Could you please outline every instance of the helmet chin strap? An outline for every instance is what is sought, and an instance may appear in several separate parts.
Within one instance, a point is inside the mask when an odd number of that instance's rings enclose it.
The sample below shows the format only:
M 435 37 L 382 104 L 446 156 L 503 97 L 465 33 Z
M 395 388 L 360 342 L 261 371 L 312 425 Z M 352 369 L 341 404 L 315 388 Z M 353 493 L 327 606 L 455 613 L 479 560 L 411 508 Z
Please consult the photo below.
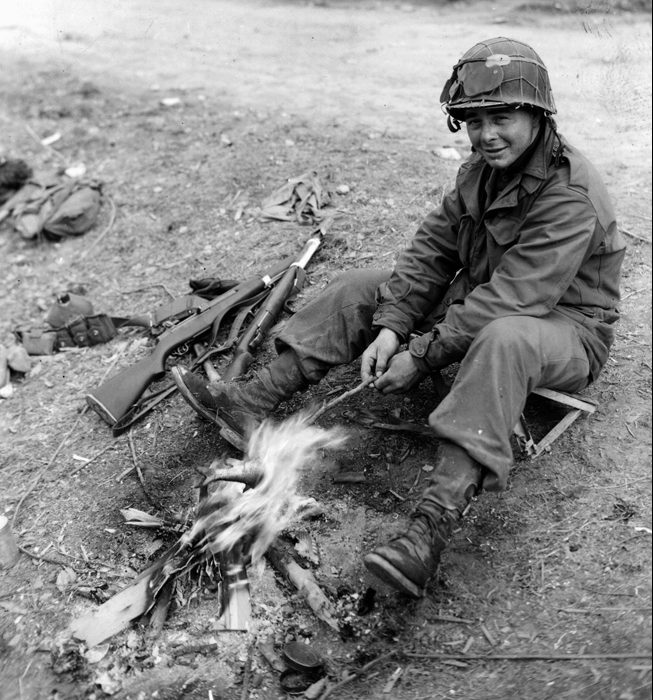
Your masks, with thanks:
M 449 114 L 447 117 L 447 125 L 449 129 L 452 133 L 458 133 L 461 129 L 461 122 L 453 117 Z

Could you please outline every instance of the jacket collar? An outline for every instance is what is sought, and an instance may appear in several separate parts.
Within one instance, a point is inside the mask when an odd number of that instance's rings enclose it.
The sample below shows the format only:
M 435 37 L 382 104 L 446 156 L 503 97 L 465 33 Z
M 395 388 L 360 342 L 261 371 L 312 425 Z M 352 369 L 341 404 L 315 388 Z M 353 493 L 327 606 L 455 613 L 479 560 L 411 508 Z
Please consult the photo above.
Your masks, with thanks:
M 547 177 L 547 173 L 560 147 L 553 130 L 546 121 L 539 142 L 527 162 L 502 189 L 494 201 L 487 207 L 486 212 L 516 206 L 523 194 L 532 194 Z M 468 211 L 472 214 L 475 219 L 479 220 L 484 212 L 480 212 L 481 191 L 488 179 L 491 169 L 479 155 L 474 154 L 470 160 L 459 186 L 459 191 Z

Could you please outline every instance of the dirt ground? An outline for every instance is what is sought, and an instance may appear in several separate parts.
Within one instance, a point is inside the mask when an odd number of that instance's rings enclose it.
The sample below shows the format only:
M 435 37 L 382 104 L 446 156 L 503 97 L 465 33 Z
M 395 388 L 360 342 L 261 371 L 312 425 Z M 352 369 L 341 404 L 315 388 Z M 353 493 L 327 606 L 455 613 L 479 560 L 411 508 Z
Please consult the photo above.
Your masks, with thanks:
M 257 651 L 258 641 L 271 635 L 277 654 L 288 640 L 306 641 L 325 659 L 331 698 L 464 699 L 571 698 L 632 700 L 651 697 L 651 23 L 647 3 L 389 2 L 247 2 L 146 0 L 26 0 L 4 8 L 0 20 L 1 53 L 0 152 L 26 160 L 39 175 L 53 175 L 76 163 L 102 182 L 106 198 L 97 226 L 84 236 L 59 243 L 26 241 L 6 227 L 0 232 L 1 343 L 8 344 L 18 323 L 40 324 L 57 291 L 82 287 L 99 313 L 136 314 L 189 291 L 188 279 L 208 276 L 246 278 L 300 249 L 308 228 L 259 219 L 261 201 L 289 178 L 313 169 L 331 190 L 340 214 L 310 268 L 300 302 L 315 295 L 342 268 L 387 266 L 452 180 L 459 162 L 435 155 L 440 146 L 467 153 L 465 134 L 449 135 L 436 98 L 458 56 L 475 41 L 501 34 L 534 44 L 551 71 L 560 130 L 593 159 L 607 181 L 629 249 L 624 268 L 622 314 L 611 359 L 599 380 L 584 393 L 599 404 L 596 413 L 573 424 L 547 453 L 532 461 L 519 456 L 507 492 L 481 495 L 458 531 L 424 600 L 407 601 L 369 578 L 361 562 L 366 551 L 398 528 L 418 496 L 438 444 L 433 440 L 371 427 L 369 414 L 424 423 L 434 398 L 429 382 L 408 398 L 358 394 L 322 419 L 322 425 L 343 425 L 351 435 L 347 451 L 330 455 L 303 475 L 300 489 L 323 505 L 325 515 L 306 524 L 320 557 L 298 560 L 311 570 L 337 610 L 339 633 L 318 620 L 293 588 L 269 567 L 251 573 L 253 624 L 250 633 L 216 631 L 219 602 L 209 589 L 173 608 L 158 638 L 138 623 L 92 651 L 69 639 L 68 624 L 119 591 L 160 554 L 175 534 L 127 527 L 119 511 L 128 506 L 173 519 L 192 512 L 197 500 L 197 471 L 229 447 L 175 395 L 118 438 L 85 404 L 84 396 L 108 375 L 144 356 L 153 341 L 134 329 L 103 345 L 36 358 L 27 375 L 13 374 L 14 395 L 0 401 L 0 505 L 26 554 L 0 575 L 0 697 L 4 700 L 103 698 L 275 699 L 284 697 L 278 674 Z M 338 369 L 311 395 L 278 411 L 279 420 L 312 400 L 332 397 L 358 383 L 358 366 Z M 539 437 L 562 415 L 545 401 L 529 403 L 528 422 Z M 372 611 L 358 614 L 371 586 L 376 592 Z M 336 483 L 339 470 L 360 475 L 358 483 Z M 367 671 L 336 687 L 337 682 L 376 659 Z M 46 147 L 40 140 L 57 133 L 61 136 Z

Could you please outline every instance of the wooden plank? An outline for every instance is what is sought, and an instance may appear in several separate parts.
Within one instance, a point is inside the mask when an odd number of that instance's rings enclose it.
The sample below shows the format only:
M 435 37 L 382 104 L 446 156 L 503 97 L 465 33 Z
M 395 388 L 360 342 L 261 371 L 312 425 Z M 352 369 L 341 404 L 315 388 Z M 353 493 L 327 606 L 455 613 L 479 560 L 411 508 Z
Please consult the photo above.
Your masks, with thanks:
M 588 413 L 594 413 L 597 407 L 596 403 L 577 395 L 569 394 L 542 387 L 537 387 L 532 393 L 554 401 Z
M 535 445 L 536 452 L 534 456 L 537 456 L 549 448 L 552 442 L 564 432 L 582 413 L 582 409 L 574 409 L 567 414 L 564 418 Z

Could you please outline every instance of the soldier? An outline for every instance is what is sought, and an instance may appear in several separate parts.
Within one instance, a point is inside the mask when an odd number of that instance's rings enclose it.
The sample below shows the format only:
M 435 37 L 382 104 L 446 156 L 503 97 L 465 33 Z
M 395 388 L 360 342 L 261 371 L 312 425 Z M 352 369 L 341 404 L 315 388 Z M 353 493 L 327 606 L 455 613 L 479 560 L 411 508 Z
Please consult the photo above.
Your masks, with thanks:
M 473 152 L 460 168 L 453 188 L 422 224 L 392 271 L 357 270 L 341 274 L 319 296 L 291 317 L 275 342 L 279 355 L 249 383 L 209 383 L 178 367 L 173 371 L 183 397 L 203 416 L 243 433 L 249 423 L 260 421 L 291 395 L 320 381 L 332 367 L 361 358 L 361 375 L 384 394 L 406 391 L 431 374 L 453 363 L 461 363 L 449 393 L 435 406 L 427 421 L 440 442 L 435 468 L 404 531 L 365 556 L 366 568 L 396 589 L 415 597 L 421 596 L 469 500 L 482 490 L 504 490 L 512 463 L 510 436 L 531 391 L 539 386 L 575 393 L 596 379 L 607 359 L 618 314 L 620 272 L 625 247 L 619 233 L 609 195 L 593 165 L 558 133 L 553 116 L 556 111 L 546 67 L 530 45 L 500 36 L 474 45 L 456 64 L 440 96 L 450 130 L 456 133 L 464 122 Z

